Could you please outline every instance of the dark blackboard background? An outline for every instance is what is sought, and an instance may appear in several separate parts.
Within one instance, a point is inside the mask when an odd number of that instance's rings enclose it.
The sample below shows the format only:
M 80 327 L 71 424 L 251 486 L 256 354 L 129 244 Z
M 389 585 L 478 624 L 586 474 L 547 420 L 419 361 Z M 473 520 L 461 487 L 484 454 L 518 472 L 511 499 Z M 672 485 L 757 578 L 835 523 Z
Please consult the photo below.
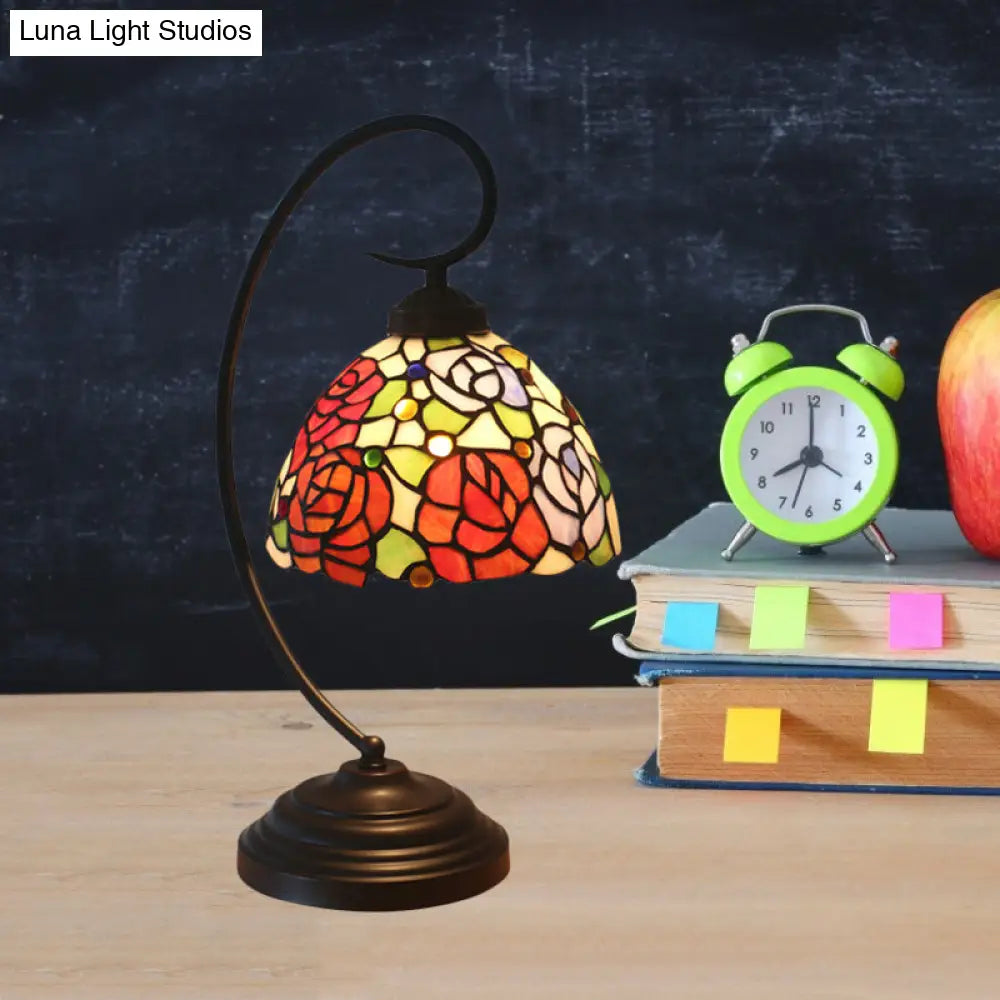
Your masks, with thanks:
M 934 413 L 936 366 L 949 327 L 970 302 L 996 285 L 1000 199 L 1000 17 L 994 4 L 829 3 L 676 0 L 670 3 L 381 2 L 268 4 L 263 59 L 5 59 L 0 67 L 0 418 L 3 442 L 0 535 L 0 687 L 8 691 L 270 687 L 282 683 L 245 608 L 225 545 L 213 469 L 214 380 L 228 309 L 243 264 L 269 210 L 311 154 L 339 134 L 373 117 L 409 111 L 444 115 L 473 133 L 493 158 L 500 183 L 500 213 L 490 242 L 451 279 L 488 305 L 494 328 L 535 357 L 588 419 L 614 483 L 628 556 L 721 493 L 714 449 L 729 404 L 720 387 L 730 336 L 778 305 L 825 299 L 862 309 L 877 336 L 900 336 L 909 389 L 896 410 L 905 453 L 895 503 L 922 508 L 948 500 Z M 244 511 L 260 543 L 272 479 L 310 401 L 355 353 L 381 336 L 388 307 L 411 288 L 413 276 L 364 258 L 366 249 L 433 252 L 465 234 L 478 205 L 474 179 L 458 154 L 434 136 L 382 139 L 333 169 L 295 219 L 275 253 L 252 312 L 237 388 L 237 444 Z M 262 565 L 267 591 L 302 658 L 325 687 L 630 683 L 632 670 L 588 624 L 633 598 L 614 567 L 420 593 L 380 580 L 361 591 Z M 784 331 L 802 360 L 829 361 L 852 327 L 823 317 Z

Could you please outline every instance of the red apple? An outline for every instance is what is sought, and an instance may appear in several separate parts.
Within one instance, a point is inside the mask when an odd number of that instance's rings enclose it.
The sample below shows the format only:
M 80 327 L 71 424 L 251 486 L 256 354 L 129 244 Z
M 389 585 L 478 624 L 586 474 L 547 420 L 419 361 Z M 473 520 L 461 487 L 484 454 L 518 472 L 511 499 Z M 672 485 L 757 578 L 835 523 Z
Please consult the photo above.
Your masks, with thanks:
M 952 507 L 960 529 L 970 544 L 979 552 L 991 558 L 1000 559 L 1000 292 L 999 288 L 977 300 L 959 318 L 947 340 L 940 366 L 937 390 L 937 409 Z

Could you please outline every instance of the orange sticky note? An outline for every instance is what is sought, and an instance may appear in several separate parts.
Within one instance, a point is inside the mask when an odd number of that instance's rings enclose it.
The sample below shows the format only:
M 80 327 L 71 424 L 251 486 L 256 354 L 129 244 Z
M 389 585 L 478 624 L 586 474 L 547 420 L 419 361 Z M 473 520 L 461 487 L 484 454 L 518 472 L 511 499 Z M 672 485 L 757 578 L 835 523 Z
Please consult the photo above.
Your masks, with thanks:
M 727 709 L 723 753 L 723 762 L 738 763 L 777 763 L 779 755 L 781 708 L 731 707 Z

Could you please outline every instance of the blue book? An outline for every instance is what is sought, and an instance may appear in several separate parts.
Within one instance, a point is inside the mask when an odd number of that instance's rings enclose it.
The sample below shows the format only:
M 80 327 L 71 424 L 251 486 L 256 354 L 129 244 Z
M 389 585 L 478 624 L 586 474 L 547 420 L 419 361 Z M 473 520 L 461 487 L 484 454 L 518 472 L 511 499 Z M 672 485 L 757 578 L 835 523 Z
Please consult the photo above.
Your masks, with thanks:
M 826 667 L 792 662 L 761 664 L 721 661 L 677 662 L 655 660 L 643 662 L 636 680 L 658 690 L 659 726 L 656 749 L 634 775 L 644 785 L 668 787 L 961 794 L 997 794 L 1000 790 L 1000 674 L 993 670 L 866 665 Z

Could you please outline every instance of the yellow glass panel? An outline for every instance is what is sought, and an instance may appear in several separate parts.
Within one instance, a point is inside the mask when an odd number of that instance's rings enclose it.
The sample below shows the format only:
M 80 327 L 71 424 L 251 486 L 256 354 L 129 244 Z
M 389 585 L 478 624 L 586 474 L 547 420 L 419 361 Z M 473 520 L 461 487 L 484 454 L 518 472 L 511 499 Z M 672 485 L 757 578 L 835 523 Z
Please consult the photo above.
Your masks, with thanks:
M 430 398 L 431 394 L 430 389 L 424 380 L 418 380 L 411 383 L 411 395 L 416 399 L 421 401 Z
M 292 451 L 289 451 L 285 458 L 278 475 L 277 480 L 282 481 L 287 474 L 291 463 Z
M 435 351 L 444 349 L 450 347 L 454 347 L 463 346 L 464 343 L 461 337 L 451 337 L 447 338 L 429 338 L 427 341 L 427 347 L 429 351 Z
M 396 352 L 400 346 L 401 338 L 397 336 L 392 336 L 384 339 L 362 352 L 363 356 L 371 358 L 377 361 L 388 357 Z
M 617 555 L 621 550 L 621 544 L 620 529 L 615 499 L 613 496 L 609 496 L 605 503 L 606 516 L 610 533 L 613 550 Z
M 598 478 L 598 483 L 602 497 L 609 497 L 611 490 L 610 481 L 601 463 L 597 459 L 593 459 Z
M 406 531 L 412 532 L 414 528 L 417 508 L 421 496 L 402 482 L 393 472 L 391 467 L 383 466 L 383 471 L 389 482 L 392 498 L 392 505 L 390 517 L 391 523 Z
M 608 532 L 606 530 L 599 544 L 590 554 L 590 560 L 593 565 L 598 566 L 602 565 L 609 561 L 614 555 L 611 544 Z
M 426 352 L 426 344 L 420 337 L 408 337 L 403 340 L 403 354 L 406 360 L 410 362 L 421 360 Z
M 398 476 L 403 482 L 415 487 L 419 485 L 426 471 L 434 462 L 434 458 L 423 451 L 413 447 L 403 446 L 394 446 L 386 449 L 385 456 Z
M 514 368 L 523 369 L 528 367 L 529 361 L 527 355 L 512 346 L 506 345 L 497 348 L 497 352 Z
M 378 541 L 376 551 L 376 569 L 384 575 L 396 579 L 400 578 L 410 566 L 425 559 L 426 555 L 421 547 L 413 537 L 395 528 L 390 528 L 386 534 Z
M 457 434 L 465 428 L 469 421 L 469 416 L 457 412 L 437 399 L 432 399 L 423 406 L 422 420 L 426 428 L 430 431 L 443 431 L 453 434 Z
M 396 428 L 392 441 L 393 445 L 409 445 L 423 449 L 426 439 L 426 432 L 418 421 L 411 420 L 399 423 Z
M 533 434 L 533 426 L 527 412 L 515 409 L 502 403 L 496 403 L 495 411 L 501 423 L 513 438 L 530 438 Z
M 550 547 L 544 554 L 532 572 L 543 575 L 554 575 L 572 568 L 575 564 L 568 555 L 554 548 Z
M 561 408 L 562 402 L 562 395 L 555 385 L 540 369 L 535 363 L 531 363 L 529 369 L 531 374 L 534 378 L 536 386 L 540 389 L 547 401 L 557 408 Z
M 392 435 L 396 425 L 395 418 L 388 416 L 381 419 L 363 423 L 360 428 L 355 444 L 362 449 L 370 447 L 386 447 L 392 439 Z
M 401 376 L 405 373 L 407 363 L 402 354 L 397 352 L 379 363 L 379 368 L 384 375 L 388 378 L 395 378 Z
M 488 412 L 483 412 L 457 437 L 457 444 L 465 448 L 496 449 L 509 450 L 511 446 L 511 439 L 499 425 L 494 416 Z
M 390 413 L 398 400 L 406 393 L 407 383 L 405 379 L 396 379 L 386 383 L 373 399 L 370 407 L 365 414 L 365 418 L 371 418 L 384 416 Z
M 294 492 L 297 480 L 297 476 L 291 476 L 283 482 L 281 489 L 281 496 L 289 496 Z
M 543 401 L 537 400 L 532 402 L 532 410 L 537 424 L 541 427 L 554 423 L 568 427 L 570 424 L 569 418 L 561 411 Z

